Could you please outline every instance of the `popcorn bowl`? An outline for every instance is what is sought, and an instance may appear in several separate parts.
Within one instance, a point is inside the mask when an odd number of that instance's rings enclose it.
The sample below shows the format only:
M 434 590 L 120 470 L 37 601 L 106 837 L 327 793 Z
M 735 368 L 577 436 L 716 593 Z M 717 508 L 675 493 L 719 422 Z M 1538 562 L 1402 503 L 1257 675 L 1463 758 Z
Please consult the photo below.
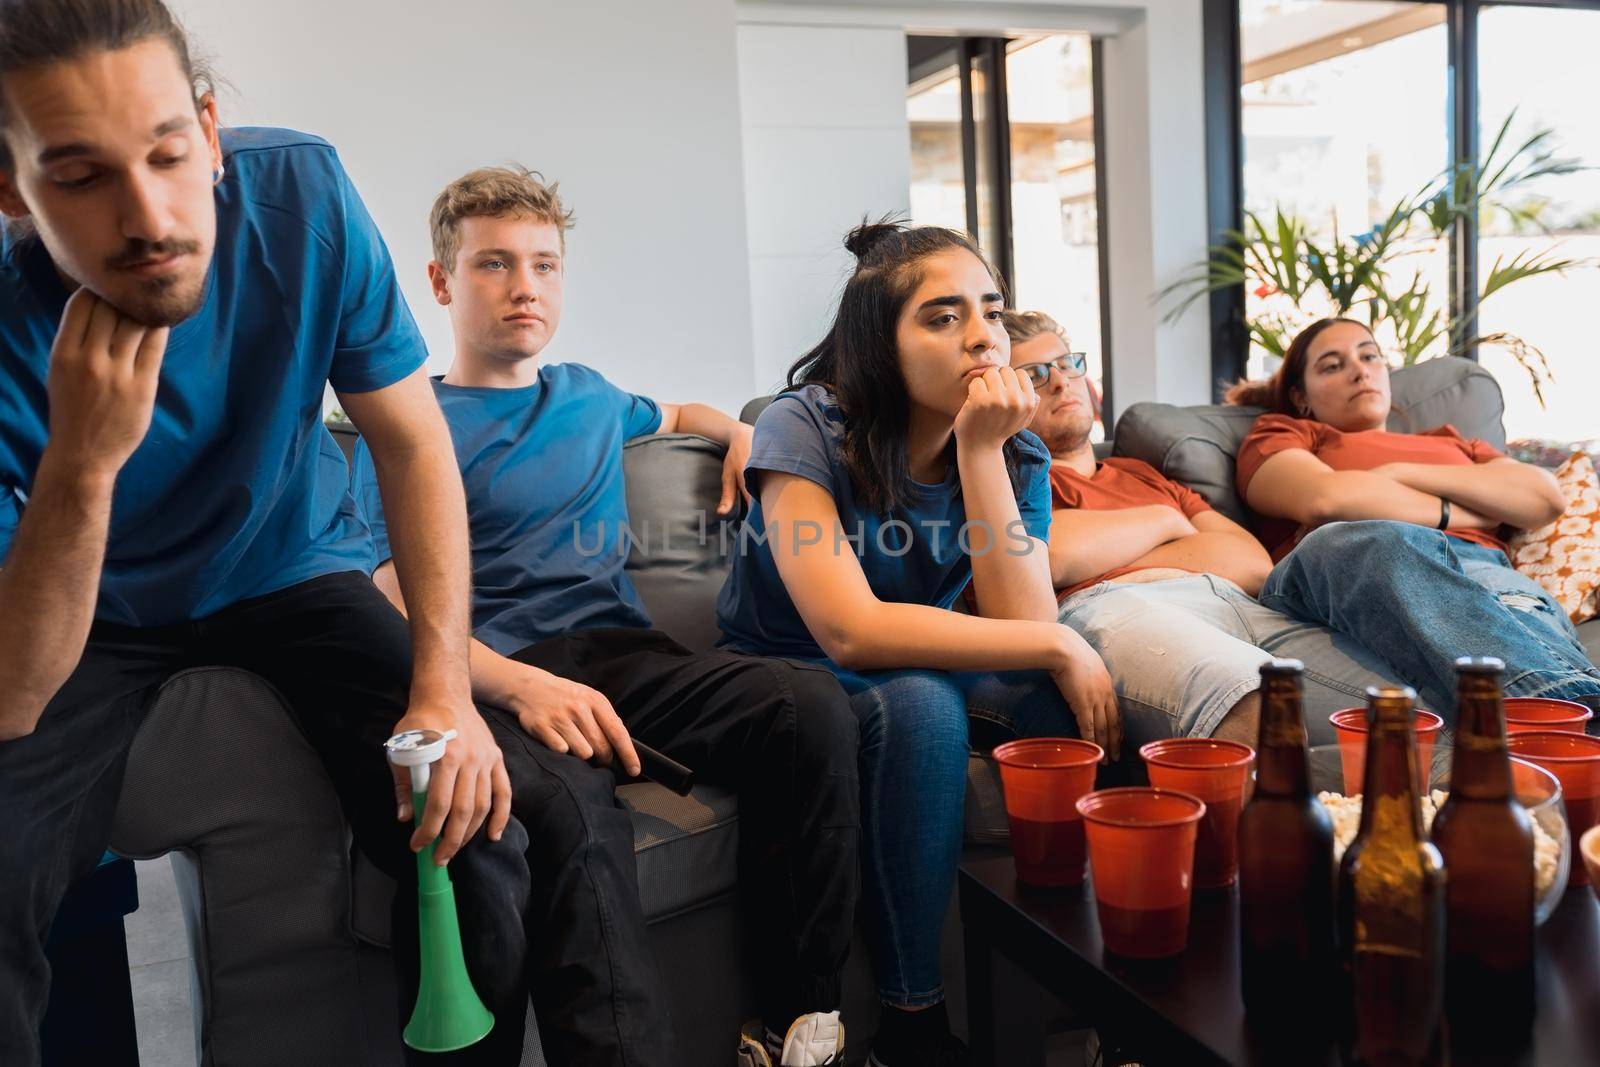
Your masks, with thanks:
M 1524 759 L 1512 757 L 1513 791 L 1529 816 L 1547 840 L 1541 844 L 1539 832 L 1535 833 L 1535 865 L 1536 873 L 1535 920 L 1541 924 L 1553 913 L 1568 886 L 1574 847 L 1569 829 L 1560 781 L 1550 772 Z M 1328 808 L 1335 826 L 1335 852 L 1337 858 L 1359 827 L 1360 796 L 1343 798 L 1344 768 L 1338 743 L 1310 747 L 1310 788 Z M 1423 768 L 1431 791 L 1449 792 L 1452 747 L 1441 741 L 1434 749 L 1430 767 Z M 1425 833 L 1431 821 L 1431 799 L 1423 798 Z M 1341 799 L 1327 800 L 1322 794 L 1335 794 Z

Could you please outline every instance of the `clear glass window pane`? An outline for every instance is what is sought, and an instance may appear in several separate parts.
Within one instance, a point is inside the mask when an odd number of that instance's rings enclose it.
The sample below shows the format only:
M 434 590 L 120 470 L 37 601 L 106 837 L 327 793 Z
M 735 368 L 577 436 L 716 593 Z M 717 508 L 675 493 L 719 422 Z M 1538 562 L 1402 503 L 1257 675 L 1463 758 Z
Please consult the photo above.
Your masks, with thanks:
M 940 226 L 964 231 L 967 226 L 965 180 L 961 128 L 960 69 L 952 63 L 947 67 L 912 84 L 908 89 L 907 110 L 910 128 L 911 174 L 910 203 L 911 220 L 914 224 Z
M 1277 210 L 1299 217 L 1320 247 L 1337 236 L 1349 238 L 1371 230 L 1402 200 L 1416 193 L 1447 167 L 1449 129 L 1446 16 L 1443 4 L 1373 0 L 1241 0 L 1242 111 L 1245 207 L 1270 225 Z M 1404 255 L 1392 283 L 1403 287 L 1417 276 L 1427 285 L 1433 306 L 1448 307 L 1448 240 L 1431 240 L 1420 233 L 1403 244 Z M 1298 328 L 1333 310 L 1331 304 L 1310 300 L 1298 305 L 1270 287 L 1261 285 L 1246 294 L 1246 314 L 1252 319 L 1277 316 L 1286 339 Z M 1259 346 L 1252 345 L 1247 373 L 1254 378 L 1270 372 L 1275 364 Z M 1380 342 L 1393 346 L 1380 328 Z
M 1010 131 L 1014 279 L 1013 302 L 1018 309 L 1045 311 L 1066 329 L 1073 349 L 1088 353 L 1089 372 L 1097 387 L 1103 380 L 1091 47 L 1091 38 L 1082 34 L 1061 34 L 1014 43 L 1008 55 L 1006 77 Z
M 1541 408 L 1529 375 L 1505 347 L 1480 347 L 1480 362 L 1494 372 L 1506 397 L 1505 425 L 1509 439 L 1532 437 L 1569 441 L 1600 437 L 1600 419 L 1595 416 L 1595 397 L 1600 391 L 1600 360 L 1597 356 L 1592 309 L 1600 305 L 1600 197 L 1600 170 L 1537 179 L 1509 197 L 1513 206 L 1532 215 L 1520 220 L 1507 210 L 1486 210 L 1480 222 L 1479 257 L 1480 285 L 1486 283 L 1497 261 L 1505 264 L 1520 254 L 1587 260 L 1589 265 L 1560 275 L 1528 277 L 1490 295 L 1480 308 L 1479 333 L 1509 332 L 1543 352 L 1552 378 L 1543 385 L 1544 404 Z M 1557 156 L 1600 166 L 1600 124 L 1595 115 L 1596 85 L 1595 56 L 1600 53 L 1600 11 L 1486 7 L 1479 16 L 1481 135 L 1485 153 L 1507 117 L 1515 112 L 1506 139 L 1514 148 L 1540 130 L 1551 130 Z

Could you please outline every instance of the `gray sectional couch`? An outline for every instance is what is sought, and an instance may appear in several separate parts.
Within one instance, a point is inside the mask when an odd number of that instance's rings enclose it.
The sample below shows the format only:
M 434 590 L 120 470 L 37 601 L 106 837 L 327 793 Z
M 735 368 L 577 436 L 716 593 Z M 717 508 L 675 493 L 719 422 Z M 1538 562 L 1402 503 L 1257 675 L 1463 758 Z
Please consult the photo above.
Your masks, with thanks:
M 139 859 L 172 854 L 192 949 L 197 1056 L 204 1065 L 399 1063 L 394 988 L 386 949 L 389 884 L 375 869 L 353 854 L 333 789 L 275 693 L 259 679 L 234 669 L 202 667 L 169 680 L 135 740 L 113 836 L 116 851 Z M 702 785 L 684 799 L 648 783 L 623 786 L 618 794 L 633 813 L 642 898 L 684 1042 L 679 1062 L 696 1067 L 730 1064 L 737 1025 L 752 1013 L 747 952 L 738 923 L 735 866 L 738 826 L 735 800 L 727 792 Z M 631 520 L 652 547 L 629 561 L 630 572 L 657 625 L 692 647 L 706 647 L 716 638 L 712 606 L 726 569 L 715 532 L 702 544 L 698 513 L 712 514 L 720 491 L 720 450 L 700 437 L 663 435 L 630 442 L 624 452 Z M 1192 486 L 1235 519 L 1245 517 L 1232 483 L 1232 457 L 1253 413 L 1236 409 L 1140 404 L 1118 422 L 1114 451 L 1144 459 Z M 1491 376 L 1464 360 L 1439 360 L 1394 374 L 1398 429 L 1419 429 L 1450 420 L 1464 433 L 1502 442 L 1500 393 Z M 1006 837 L 996 778 L 985 760 L 974 756 L 968 794 L 969 841 L 998 842 Z M 846 980 L 852 1060 L 863 1054 L 876 1014 L 859 938 Z M 946 967 L 955 1019 L 964 1017 L 957 924 L 953 911 L 946 932 Z M 524 1064 L 543 1064 L 531 1018 Z M 1600 651 L 1600 623 L 1588 623 L 1582 633 L 1592 655 Z

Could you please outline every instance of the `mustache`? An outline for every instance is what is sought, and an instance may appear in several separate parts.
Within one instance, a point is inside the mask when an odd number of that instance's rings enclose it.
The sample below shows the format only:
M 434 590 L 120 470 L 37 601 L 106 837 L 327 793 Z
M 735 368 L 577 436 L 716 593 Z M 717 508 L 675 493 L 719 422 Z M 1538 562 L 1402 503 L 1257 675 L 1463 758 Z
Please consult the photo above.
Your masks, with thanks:
M 107 267 L 114 269 L 121 269 L 133 266 L 148 260 L 164 258 L 172 255 L 191 254 L 197 253 L 200 248 L 199 242 L 191 239 L 171 238 L 153 242 L 137 239 L 131 240 L 124 249 L 106 260 Z

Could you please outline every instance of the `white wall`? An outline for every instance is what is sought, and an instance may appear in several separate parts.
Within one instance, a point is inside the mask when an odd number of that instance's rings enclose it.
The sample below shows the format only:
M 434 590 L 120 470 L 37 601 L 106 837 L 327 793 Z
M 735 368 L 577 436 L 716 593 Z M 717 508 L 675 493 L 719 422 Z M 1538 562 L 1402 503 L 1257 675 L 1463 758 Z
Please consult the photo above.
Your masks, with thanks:
M 1178 323 L 1164 323 L 1152 295 L 1206 253 L 1207 238 L 1200 0 L 1098 0 L 1085 4 L 1022 0 L 957 2 L 741 0 L 739 41 L 750 213 L 751 268 L 756 294 L 755 330 L 758 368 L 786 364 L 817 339 L 828 317 L 842 259 L 826 260 L 801 245 L 800 227 L 832 222 L 823 238 L 886 200 L 893 183 L 907 184 L 903 35 L 909 30 L 981 33 L 1090 32 L 1105 40 L 1105 179 L 1108 191 L 1107 242 L 1114 400 L 1119 410 L 1142 399 L 1199 404 L 1210 400 L 1208 314 L 1202 300 Z M 770 115 L 773 133 L 783 129 L 782 119 L 827 130 L 806 161 L 792 162 L 784 145 L 799 132 L 765 139 L 755 117 Z M 803 170 L 784 185 L 781 202 L 766 203 L 757 184 L 795 164 Z M 897 67 L 869 75 L 840 62 L 870 52 Z M 762 227 L 781 227 L 788 236 L 783 250 L 757 239 Z M 780 81 L 790 89 L 775 108 L 764 99 Z M 789 248 L 784 273 L 778 266 L 779 252 Z M 782 221 L 764 218 L 773 209 L 787 216 Z
M 173 0 L 181 17 L 236 91 L 222 94 L 225 123 L 289 126 L 322 135 L 335 144 L 387 240 L 408 299 L 427 338 L 435 371 L 448 364 L 452 348 L 446 314 L 432 302 L 425 280 L 428 207 L 444 183 L 475 166 L 516 160 L 556 179 L 579 221 L 569 240 L 567 304 L 560 331 L 547 352 L 550 359 L 589 362 L 626 387 L 668 400 L 700 399 L 735 409 L 754 392 L 733 0 L 611 0 L 599 4 L 558 0 L 456 0 L 448 6 L 412 0 Z
M 844 234 L 864 218 L 909 211 L 909 129 L 905 105 L 906 43 L 902 29 L 880 28 L 741 25 L 737 31 L 756 382 L 759 389 L 776 389 L 789 366 L 823 336 L 853 258 L 841 247 Z
M 1197 301 L 1179 322 L 1162 322 L 1167 307 L 1153 306 L 1153 295 L 1205 256 L 1210 237 L 1207 210 L 1201 0 L 1099 0 L 1139 12 L 1139 19 L 1123 33 L 1107 36 L 1103 47 L 1105 87 L 1104 128 L 1110 311 L 1114 401 L 1120 411 L 1141 399 L 1183 404 L 1211 402 L 1209 313 L 1206 301 Z
M 1106 39 L 1106 160 L 1114 388 L 1119 408 L 1143 398 L 1192 403 L 1209 397 L 1208 333 L 1204 301 L 1177 324 L 1161 323 L 1150 294 L 1205 252 L 1206 238 L 1199 0 L 1099 0 L 1082 5 L 1034 0 L 901 3 L 734 0 L 459 0 L 446 8 L 413 0 L 173 0 L 231 85 L 223 97 L 225 122 L 291 126 L 324 135 L 337 146 L 387 239 L 438 370 L 450 360 L 449 324 L 425 287 L 426 210 L 441 185 L 474 165 L 519 161 L 558 179 L 579 220 L 569 243 L 568 309 L 548 358 L 588 361 L 627 387 L 669 400 L 702 399 L 730 409 L 778 382 L 786 366 L 820 338 L 848 263 L 839 239 L 859 218 L 907 209 L 909 178 L 903 34 L 912 30 L 1095 32 Z

